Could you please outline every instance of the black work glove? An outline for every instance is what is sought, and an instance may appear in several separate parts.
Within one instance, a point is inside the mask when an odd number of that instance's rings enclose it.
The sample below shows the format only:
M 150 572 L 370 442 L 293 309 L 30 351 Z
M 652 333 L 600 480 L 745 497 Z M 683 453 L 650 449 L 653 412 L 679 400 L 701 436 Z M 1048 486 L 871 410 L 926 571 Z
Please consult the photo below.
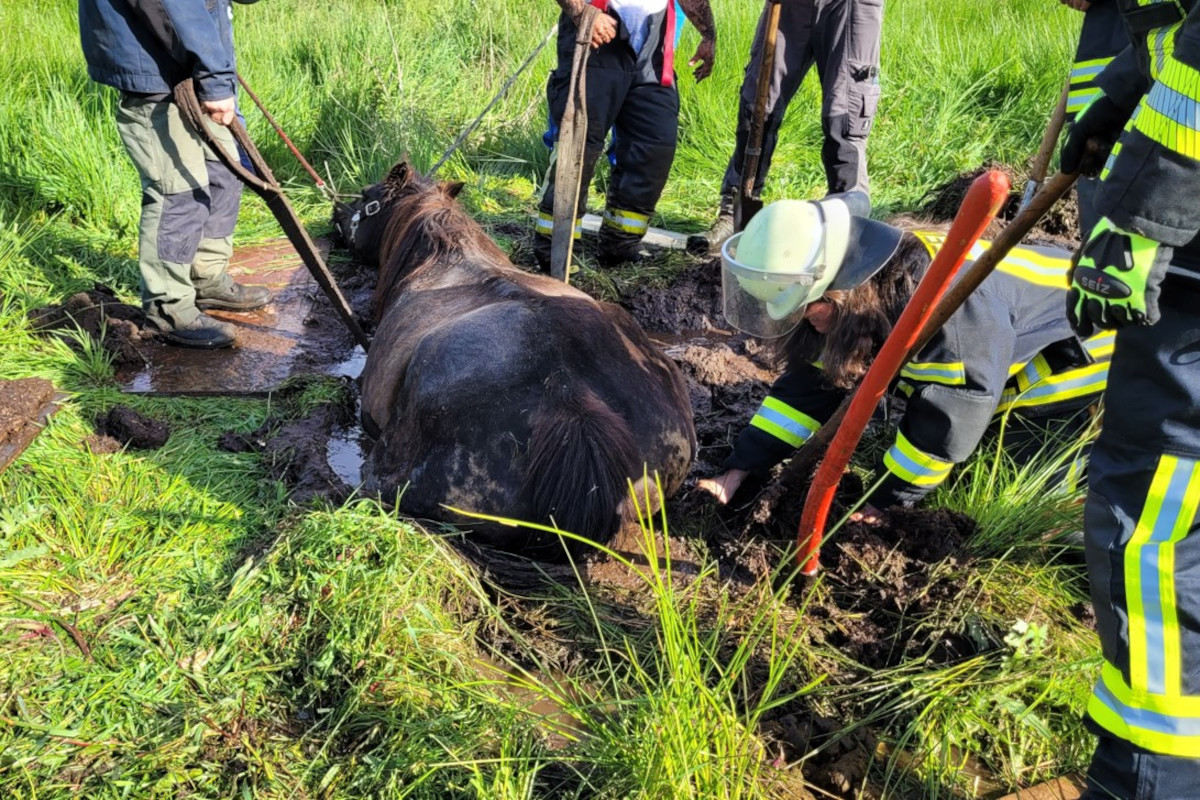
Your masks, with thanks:
M 1071 126 L 1061 151 L 1060 160 L 1061 171 L 1066 174 L 1079 173 L 1087 177 L 1094 177 L 1099 173 L 1134 109 L 1123 109 L 1107 95 L 1101 92 L 1080 110 Z M 1095 148 L 1088 149 L 1089 139 L 1094 141 Z

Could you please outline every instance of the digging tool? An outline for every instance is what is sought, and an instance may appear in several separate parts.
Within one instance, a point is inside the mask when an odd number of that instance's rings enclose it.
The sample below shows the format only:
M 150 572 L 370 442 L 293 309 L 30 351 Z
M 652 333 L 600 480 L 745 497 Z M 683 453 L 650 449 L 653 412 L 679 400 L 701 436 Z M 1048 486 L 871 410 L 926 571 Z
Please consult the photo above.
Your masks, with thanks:
M 1064 125 L 1066 117 L 1066 110 L 1070 88 L 1069 77 L 1063 87 L 1056 105 L 1050 117 L 1037 153 L 1031 165 L 1030 176 L 1026 184 L 1021 202 L 1018 208 L 1018 213 L 1028 207 L 1045 178 L 1052 155 Z
M 357 342 L 367 352 L 370 340 L 351 310 L 319 252 L 271 171 L 250 139 L 241 121 L 235 118 L 229 127 L 235 140 L 245 152 L 253 165 L 255 172 L 248 171 L 236 154 L 229 154 L 209 131 L 191 79 L 178 83 L 174 91 L 175 100 L 184 118 L 209 146 L 227 168 L 264 200 L 280 224 L 283 230 Z
M 733 212 L 735 232 L 742 231 L 751 219 L 764 205 L 754 191 L 763 143 L 767 101 L 775 59 L 776 42 L 781 10 L 781 0 L 770 0 L 764 35 L 763 49 L 757 78 L 756 93 L 750 129 L 742 166 L 740 191 L 734 198 Z
M 905 330 L 905 319 L 918 303 L 915 295 L 857 391 L 843 403 L 831 418 L 806 444 L 804 452 L 815 446 L 818 452 L 829 441 L 829 448 L 810 487 L 798 532 L 797 559 L 801 574 L 811 576 L 819 570 L 819 550 L 829 507 L 841 476 L 879 399 L 898 370 L 913 356 L 918 353 L 1005 257 L 1073 186 L 1079 175 L 1058 173 L 1046 182 L 1027 207 L 1012 220 L 972 265 L 944 294 L 933 309 L 917 309 L 923 320 L 915 337 L 912 328 Z M 956 246 L 955 232 L 972 202 L 972 194 L 984 179 L 992 183 L 994 171 L 977 178 L 962 205 L 938 257 L 953 245 L 959 264 L 970 248 Z M 936 259 L 918 289 L 920 294 L 937 263 Z M 970 241 L 975 241 L 990 221 L 990 215 Z M 1003 179 L 1004 191 L 999 198 L 1002 203 L 1007 190 L 1007 179 Z
M 567 100 L 559 126 L 559 131 L 551 244 L 550 275 L 567 282 L 574 241 L 574 234 L 587 132 L 586 68 L 591 48 L 591 39 L 598 8 L 589 4 L 584 7 L 578 22 Z

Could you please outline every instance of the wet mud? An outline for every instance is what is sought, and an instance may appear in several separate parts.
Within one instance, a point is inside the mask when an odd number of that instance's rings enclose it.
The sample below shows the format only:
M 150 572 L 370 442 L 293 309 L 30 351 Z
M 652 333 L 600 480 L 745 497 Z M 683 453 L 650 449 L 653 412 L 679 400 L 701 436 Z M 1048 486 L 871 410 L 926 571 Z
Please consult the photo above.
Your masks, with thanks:
M 80 354 L 85 346 L 74 332 L 80 331 L 91 340 L 97 343 L 111 356 L 114 366 L 142 365 L 147 361 L 141 349 L 157 336 L 146 330 L 146 316 L 139 307 L 122 303 L 111 288 L 98 284 L 91 290 L 75 294 L 62 303 L 33 310 L 28 316 L 32 329 L 40 333 L 57 336 L 76 352 Z
M 15 380 L 0 380 L 0 471 L 4 470 L 33 440 L 44 427 L 47 420 L 57 409 L 58 394 L 51 382 L 38 378 L 24 378 Z

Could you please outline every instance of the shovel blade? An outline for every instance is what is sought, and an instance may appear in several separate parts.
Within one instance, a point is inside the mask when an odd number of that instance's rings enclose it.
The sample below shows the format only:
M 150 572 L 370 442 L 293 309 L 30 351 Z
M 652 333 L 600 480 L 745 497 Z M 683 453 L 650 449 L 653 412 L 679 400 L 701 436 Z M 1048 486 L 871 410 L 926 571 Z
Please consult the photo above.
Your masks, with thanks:
M 739 232 L 743 231 L 749 222 L 763 207 L 762 199 L 741 195 L 735 197 L 733 210 L 734 222 L 734 231 Z

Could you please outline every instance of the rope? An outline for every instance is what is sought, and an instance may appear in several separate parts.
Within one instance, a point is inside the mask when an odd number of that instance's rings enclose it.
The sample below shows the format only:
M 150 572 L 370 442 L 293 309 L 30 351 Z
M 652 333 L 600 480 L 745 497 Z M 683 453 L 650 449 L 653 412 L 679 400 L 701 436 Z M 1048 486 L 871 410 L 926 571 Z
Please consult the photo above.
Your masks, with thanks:
M 498 103 L 528 66 L 532 63 L 549 42 L 553 39 L 558 29 L 558 24 L 551 27 L 546 36 L 518 67 L 516 71 L 510 76 L 497 93 L 474 120 L 465 127 L 456 139 L 429 171 L 428 176 L 433 176 L 438 170 L 465 141 L 494 106 Z

